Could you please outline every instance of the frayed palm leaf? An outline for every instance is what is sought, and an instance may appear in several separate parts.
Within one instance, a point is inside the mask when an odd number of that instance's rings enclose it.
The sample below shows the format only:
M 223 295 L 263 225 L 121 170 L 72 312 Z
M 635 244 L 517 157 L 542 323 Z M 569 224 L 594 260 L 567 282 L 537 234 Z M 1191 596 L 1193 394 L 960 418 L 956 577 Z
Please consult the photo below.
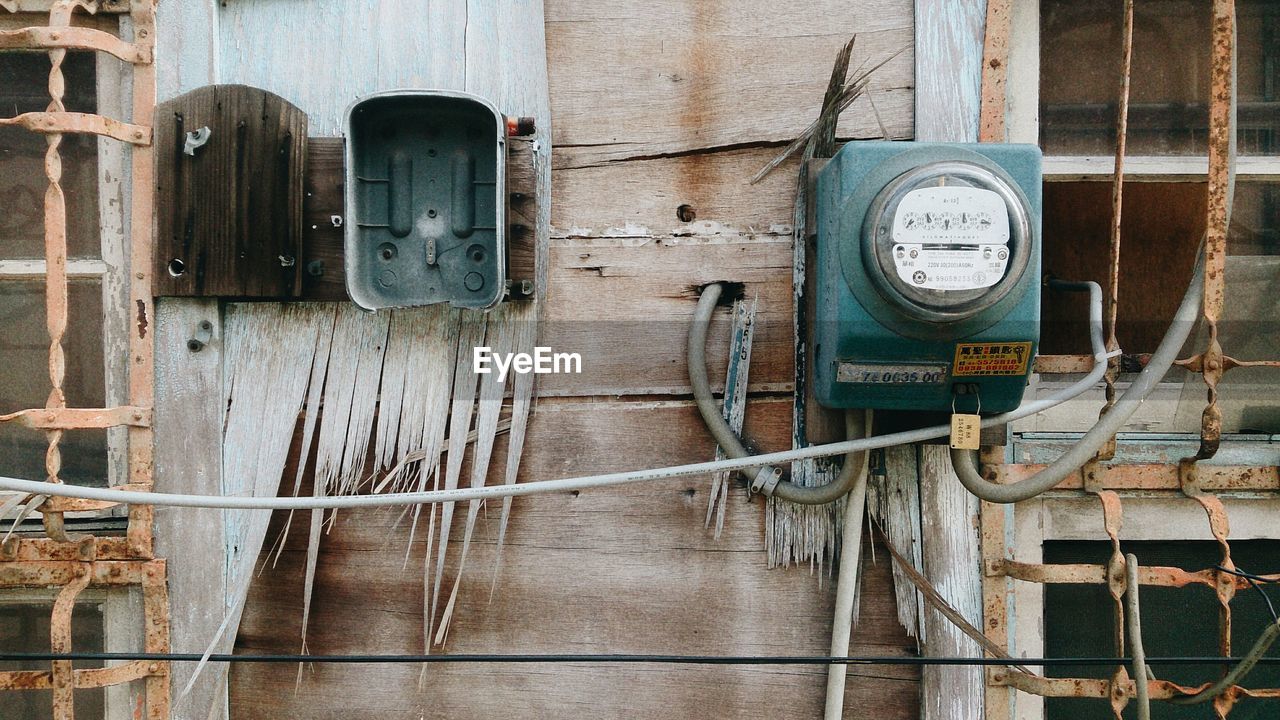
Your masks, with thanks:
M 832 80 L 839 74 L 839 85 L 829 86 L 822 112 L 809 126 L 780 153 L 750 179 L 749 184 L 756 184 L 789 158 L 807 146 L 812 138 L 829 135 L 833 143 L 836 123 L 840 114 L 868 91 L 872 74 L 904 51 L 900 49 L 866 70 L 859 66 L 852 80 L 845 82 L 850 53 L 856 40 L 856 35 L 842 49 L 838 56 Z M 828 153 L 815 156 L 819 157 L 830 156 Z M 882 135 L 887 137 L 882 124 Z
M 8 542 L 14 531 L 36 510 L 47 500 L 49 496 L 41 495 L 32 496 L 22 495 L 15 495 L 0 506 L 0 523 L 11 512 L 29 498 L 29 502 L 19 510 L 12 524 L 0 542 L 0 547 Z

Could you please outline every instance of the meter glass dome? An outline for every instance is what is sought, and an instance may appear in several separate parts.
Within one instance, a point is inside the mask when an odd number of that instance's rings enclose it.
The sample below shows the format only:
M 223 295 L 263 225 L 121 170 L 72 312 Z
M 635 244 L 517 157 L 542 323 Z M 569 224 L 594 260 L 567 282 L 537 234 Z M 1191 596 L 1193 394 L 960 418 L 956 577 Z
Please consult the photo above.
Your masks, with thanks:
M 1025 202 L 1006 180 L 984 167 L 972 163 L 955 161 L 926 164 L 897 177 L 876 196 L 866 217 L 862 238 L 863 262 L 868 275 L 883 297 L 910 315 L 933 322 L 947 322 L 970 317 L 999 302 L 1020 280 L 1028 265 L 1031 238 Z

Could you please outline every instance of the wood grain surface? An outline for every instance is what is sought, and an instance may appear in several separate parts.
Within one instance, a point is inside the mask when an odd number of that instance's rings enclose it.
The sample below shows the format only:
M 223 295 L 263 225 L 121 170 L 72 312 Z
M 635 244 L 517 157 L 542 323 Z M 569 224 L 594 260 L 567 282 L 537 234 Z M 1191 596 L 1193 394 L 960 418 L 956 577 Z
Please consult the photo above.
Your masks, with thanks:
M 761 4 L 750 0 L 659 0 L 651 3 L 575 0 L 472 2 L 238 0 L 229 4 L 192 3 L 189 25 L 160 43 L 193 62 L 213 59 L 220 80 L 249 82 L 275 92 L 308 112 L 311 136 L 338 136 L 343 109 L 359 94 L 396 87 L 456 87 L 529 106 L 501 109 L 539 116 L 537 173 L 551 173 L 550 210 L 539 208 L 538 231 L 550 225 L 550 250 L 535 274 L 546 278 L 540 344 L 584 355 L 581 376 L 540 376 L 520 470 L 521 482 L 710 459 L 712 443 L 689 399 L 684 339 L 700 286 L 716 281 L 739 283 L 747 297 L 760 298 L 745 433 L 763 450 L 790 446 L 792 206 L 796 168 L 789 162 L 755 186 L 746 181 L 816 115 L 837 48 L 858 32 L 853 67 L 900 52 L 873 80 L 871 96 L 846 112 L 839 137 L 911 137 L 914 122 L 911 0 Z M 518 499 L 513 505 L 496 586 L 498 505 L 483 509 L 463 574 L 446 652 L 657 652 L 723 654 L 822 654 L 829 646 L 834 583 L 806 567 L 766 569 L 763 502 L 731 489 L 721 539 L 703 526 L 710 477 L 655 484 Z M 809 666 L 448 665 L 431 667 L 421 688 L 418 666 L 245 665 L 232 668 L 230 704 L 232 718 L 813 718 L 821 713 L 826 668 Z M 421 651 L 425 527 L 409 539 L 409 521 L 386 511 L 340 513 L 322 540 L 307 645 L 315 653 Z M 237 648 L 238 652 L 297 652 L 304 592 L 306 523 L 295 522 L 281 559 L 254 579 Z M 917 649 L 898 624 L 887 553 L 866 541 L 865 580 L 852 654 L 911 656 Z M 907 666 L 850 668 L 846 717 L 918 718 L 919 671 Z M 722 309 L 713 322 L 708 354 L 714 385 L 723 384 L 730 322 Z M 545 52 L 551 121 L 536 111 L 537 79 L 522 59 Z M 305 222 L 325 228 L 327 203 L 311 198 Z M 326 256 L 324 274 L 303 283 L 340 288 Z M 507 437 L 501 434 L 493 453 L 505 457 Z M 283 523 L 276 517 L 267 545 Z
M 731 489 L 722 539 L 702 527 L 710 478 L 688 478 L 662 483 L 523 498 L 515 504 L 500 575 L 493 586 L 497 507 L 489 507 L 476 531 L 446 652 L 755 654 L 825 654 L 834 593 L 832 580 L 803 567 L 766 571 L 759 499 L 748 501 L 740 484 Z M 235 665 L 232 675 L 233 718 L 614 718 L 813 718 L 821 714 L 825 668 L 812 666 L 431 665 L 424 690 L 417 690 L 419 666 L 317 666 L 304 668 L 299 686 L 296 665 Z M 392 511 L 341 512 L 324 538 L 308 642 L 312 651 L 332 653 L 419 652 L 422 534 L 409 544 L 408 522 Z M 704 459 L 712 452 L 693 405 L 686 401 L 542 402 L 533 416 L 523 468 L 526 480 Z M 257 578 L 237 649 L 247 653 L 296 651 L 306 533 L 296 522 L 279 563 Z M 860 614 L 851 654 L 913 656 L 916 647 L 897 624 L 888 554 L 867 546 Z M 916 718 L 917 669 L 907 666 L 851 668 L 846 699 L 849 718 L 874 707 L 876 718 Z M 790 437 L 790 401 L 755 400 L 747 410 L 746 432 L 768 450 L 784 447 Z M 273 541 L 283 518 L 277 517 L 268 538 Z
M 307 114 L 273 94 L 245 85 L 208 85 L 161 103 L 155 110 L 158 121 L 155 129 L 156 247 L 154 258 L 154 292 L 159 296 L 288 298 L 299 294 L 303 198 L 303 170 L 306 166 Z M 209 134 L 203 145 L 185 150 L 188 134 L 208 128 Z

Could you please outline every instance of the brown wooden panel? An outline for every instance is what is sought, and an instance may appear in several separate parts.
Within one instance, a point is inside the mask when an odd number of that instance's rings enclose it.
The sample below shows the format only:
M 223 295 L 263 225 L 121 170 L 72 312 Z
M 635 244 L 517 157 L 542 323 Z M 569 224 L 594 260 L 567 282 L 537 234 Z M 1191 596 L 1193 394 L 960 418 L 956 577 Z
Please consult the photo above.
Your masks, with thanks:
M 709 482 L 706 477 L 516 499 L 495 591 L 491 594 L 500 507 L 492 504 L 479 520 L 446 652 L 754 654 L 824 654 L 829 641 L 834 586 L 831 579 L 806 567 L 767 571 L 762 542 L 763 503 L 733 491 L 720 541 L 703 527 Z M 305 670 L 295 691 L 297 668 L 289 665 L 236 665 L 232 674 L 233 717 L 247 719 L 288 717 L 379 718 L 819 717 L 825 685 L 825 668 L 809 666 L 759 667 L 584 665 L 433 665 L 420 692 L 417 666 L 317 666 Z M 421 651 L 423 533 L 409 541 L 409 521 L 393 511 L 342 512 L 323 541 L 308 646 L 314 653 Z M 531 423 L 521 473 L 528 480 L 709 459 L 712 444 L 690 402 L 542 402 Z M 288 652 L 298 649 L 307 528 L 296 520 L 279 564 L 255 578 L 237 650 L 241 652 Z M 860 618 L 851 653 L 914 656 L 916 646 L 897 625 L 887 553 L 868 544 Z M 916 718 L 917 669 L 907 666 L 851 668 L 846 705 L 852 713 L 875 706 L 878 719 Z M 778 399 L 750 403 L 746 431 L 766 449 L 786 447 L 790 436 L 790 401 Z M 277 516 L 270 540 L 283 524 Z
M 533 139 L 529 137 L 510 137 L 507 142 L 508 151 L 506 173 L 508 195 L 507 218 L 507 280 L 512 283 L 512 297 L 525 297 L 521 282 L 531 283 L 530 288 L 537 284 L 536 251 L 536 231 L 540 204 L 539 182 L 534 162 Z
M 302 171 L 306 162 L 307 118 L 303 112 L 276 95 L 244 85 L 213 85 L 199 88 L 157 106 L 155 134 L 157 238 L 153 280 L 156 296 L 294 297 L 300 290 L 300 264 L 302 200 Z M 185 155 L 186 134 L 204 127 L 211 131 L 206 144 Z
M 313 137 L 308 139 L 308 156 L 304 182 L 302 250 L 303 297 L 310 300 L 348 300 L 345 287 L 343 218 L 344 214 L 344 138 L 325 138 Z

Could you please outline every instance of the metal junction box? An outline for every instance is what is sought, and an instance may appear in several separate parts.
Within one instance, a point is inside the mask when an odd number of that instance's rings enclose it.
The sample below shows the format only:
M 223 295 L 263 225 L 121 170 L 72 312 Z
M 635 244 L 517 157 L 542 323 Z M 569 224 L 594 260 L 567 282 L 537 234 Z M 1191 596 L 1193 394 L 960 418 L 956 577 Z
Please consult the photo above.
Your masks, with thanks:
M 495 107 L 481 98 L 457 92 L 405 90 L 374 94 L 358 100 L 348 110 L 346 121 L 346 156 L 344 260 L 348 293 L 354 302 L 367 309 L 448 303 L 461 308 L 486 309 L 496 305 L 506 293 L 505 214 L 506 121 Z
M 867 142 L 848 144 L 819 172 L 816 185 L 817 253 L 814 338 L 817 398 L 827 407 L 952 411 L 992 413 L 1012 410 L 1020 404 L 1039 338 L 1040 280 L 1041 155 L 1034 145 Z

